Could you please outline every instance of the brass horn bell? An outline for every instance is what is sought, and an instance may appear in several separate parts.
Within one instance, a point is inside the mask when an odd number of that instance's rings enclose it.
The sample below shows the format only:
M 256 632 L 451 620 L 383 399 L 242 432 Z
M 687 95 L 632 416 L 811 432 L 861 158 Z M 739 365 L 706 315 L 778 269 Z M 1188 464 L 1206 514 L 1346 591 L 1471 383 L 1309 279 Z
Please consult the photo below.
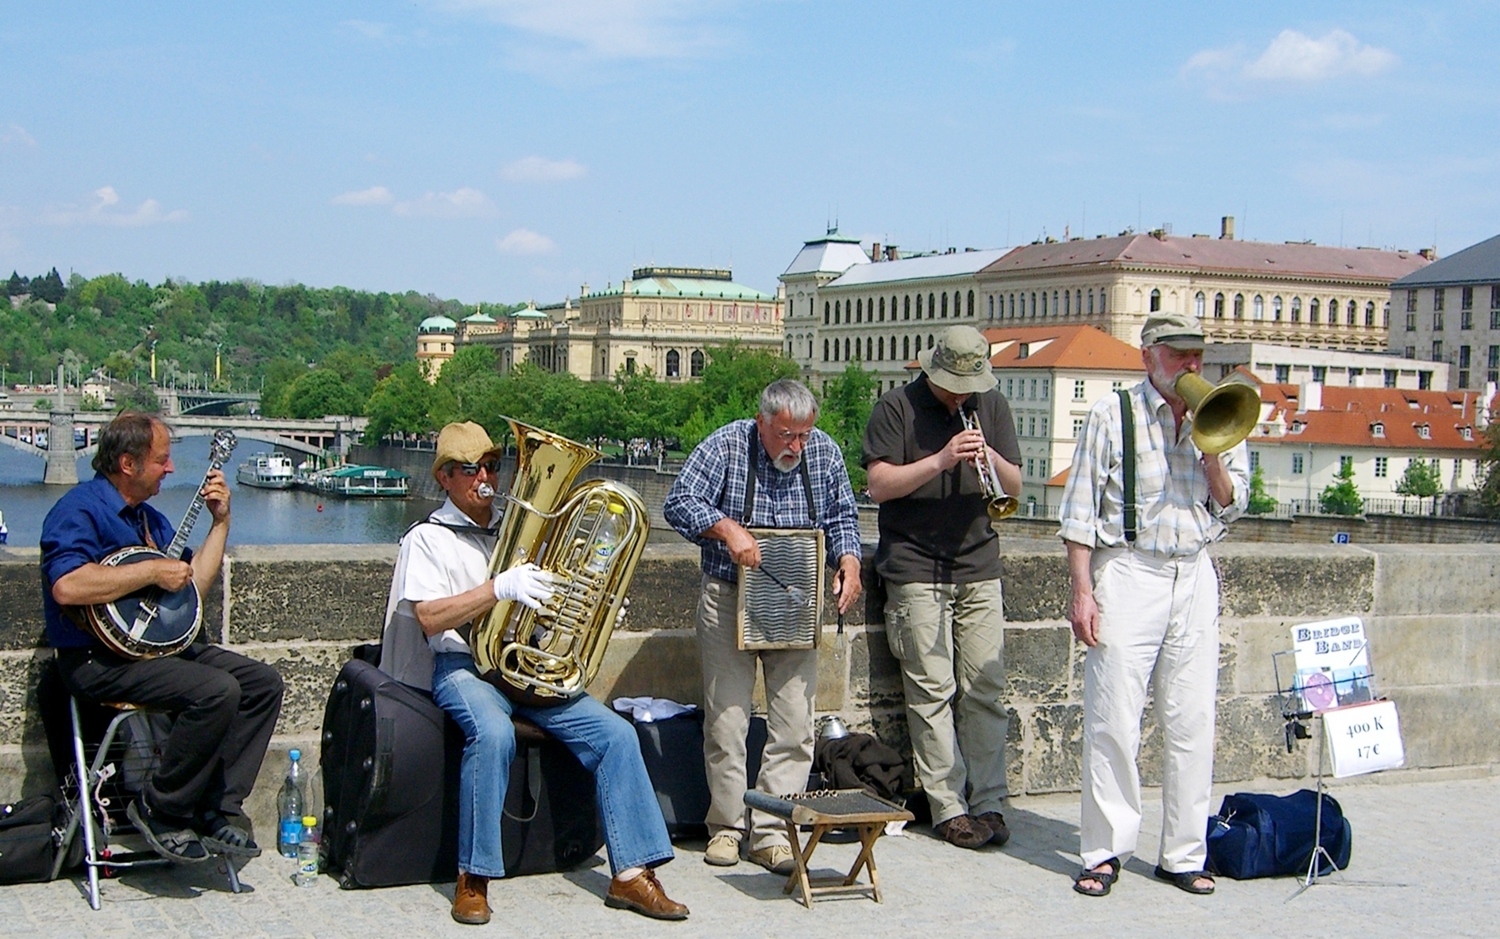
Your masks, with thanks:
M 1259 392 L 1250 386 L 1233 380 L 1214 386 L 1196 372 L 1184 371 L 1175 381 L 1175 392 L 1186 401 L 1193 415 L 1192 439 L 1199 450 L 1206 454 L 1218 454 L 1235 446 L 1249 435 L 1259 421 L 1261 404 Z

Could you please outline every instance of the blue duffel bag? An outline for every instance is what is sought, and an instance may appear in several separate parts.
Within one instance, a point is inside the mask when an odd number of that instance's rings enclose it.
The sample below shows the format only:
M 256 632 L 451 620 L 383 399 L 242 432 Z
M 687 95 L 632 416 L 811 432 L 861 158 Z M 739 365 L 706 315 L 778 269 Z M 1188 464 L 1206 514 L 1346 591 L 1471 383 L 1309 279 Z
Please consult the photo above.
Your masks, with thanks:
M 1314 848 L 1318 795 L 1306 788 L 1285 796 L 1251 793 L 1226 795 L 1218 813 L 1208 820 L 1208 871 L 1236 879 L 1306 874 Z M 1330 866 L 1325 858 L 1320 864 L 1319 877 L 1347 867 L 1351 856 L 1352 830 L 1337 801 L 1324 793 L 1320 844 L 1334 861 Z

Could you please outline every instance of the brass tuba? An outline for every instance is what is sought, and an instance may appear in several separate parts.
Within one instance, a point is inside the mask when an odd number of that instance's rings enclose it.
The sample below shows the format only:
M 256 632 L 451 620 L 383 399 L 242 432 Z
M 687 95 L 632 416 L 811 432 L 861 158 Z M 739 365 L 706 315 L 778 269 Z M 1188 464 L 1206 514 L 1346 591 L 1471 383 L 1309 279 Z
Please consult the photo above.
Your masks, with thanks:
M 1199 374 L 1183 370 L 1174 383 L 1175 392 L 1184 399 L 1193 414 L 1192 438 L 1200 451 L 1206 454 L 1219 454 L 1235 446 L 1251 433 L 1259 420 L 1261 406 L 1260 393 L 1253 387 L 1231 380 L 1214 387 Z
M 626 485 L 598 479 L 572 485 L 580 470 L 604 455 L 598 450 L 507 417 L 517 445 L 516 469 L 489 566 L 490 575 L 528 561 L 554 574 L 554 596 L 536 612 L 518 601 L 501 601 L 475 623 L 469 642 L 480 674 L 518 703 L 534 706 L 559 705 L 581 694 L 597 672 L 613 629 L 625 614 L 627 589 L 649 535 L 649 517 L 642 499 Z M 613 526 L 620 536 L 611 550 L 599 537 Z

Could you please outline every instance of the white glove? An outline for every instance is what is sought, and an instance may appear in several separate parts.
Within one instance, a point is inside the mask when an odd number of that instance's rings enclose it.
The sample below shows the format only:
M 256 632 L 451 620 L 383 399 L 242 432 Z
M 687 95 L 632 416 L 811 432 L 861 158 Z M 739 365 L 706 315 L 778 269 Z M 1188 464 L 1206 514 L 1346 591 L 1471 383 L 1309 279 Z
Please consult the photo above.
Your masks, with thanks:
M 496 601 L 516 600 L 536 611 L 553 596 L 552 586 L 554 579 L 552 573 L 537 566 L 533 563 L 527 562 L 504 571 L 495 577 L 492 584 Z

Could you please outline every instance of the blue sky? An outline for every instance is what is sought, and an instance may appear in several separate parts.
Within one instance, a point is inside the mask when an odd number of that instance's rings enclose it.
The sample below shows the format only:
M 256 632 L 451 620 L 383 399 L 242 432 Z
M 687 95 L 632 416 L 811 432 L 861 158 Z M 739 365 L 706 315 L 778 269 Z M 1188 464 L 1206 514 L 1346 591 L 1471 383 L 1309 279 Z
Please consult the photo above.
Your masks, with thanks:
M 1457 251 L 1500 230 L 1500 83 L 1493 77 L 1500 4 L 1484 3 L 1030 4 L 772 0 L 413 0 L 409 2 L 83 3 L 0 0 L 0 270 L 230 280 L 422 291 L 469 301 L 550 301 L 619 279 L 641 264 L 733 266 L 737 280 L 768 291 L 801 245 L 836 218 L 844 232 L 913 250 L 1016 245 L 1044 235 L 1117 233 L 1130 226 L 1217 234 L 1220 215 L 1236 215 L 1240 237 Z

